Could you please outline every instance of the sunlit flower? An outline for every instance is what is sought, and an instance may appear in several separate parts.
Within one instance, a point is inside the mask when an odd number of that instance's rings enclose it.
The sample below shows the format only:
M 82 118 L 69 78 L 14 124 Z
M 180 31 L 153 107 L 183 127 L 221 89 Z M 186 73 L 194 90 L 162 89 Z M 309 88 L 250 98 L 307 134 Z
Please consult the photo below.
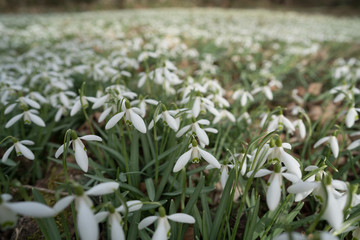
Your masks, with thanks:
M 35 158 L 34 154 L 25 146 L 23 145 L 34 145 L 34 142 L 29 140 L 23 140 L 19 141 L 15 138 L 13 138 L 12 137 L 14 145 L 12 146 L 6 150 L 2 158 L 2 163 L 6 162 L 10 154 L 15 147 L 16 156 L 25 155 L 23 156 L 31 160 L 34 160 Z
M 71 135 L 72 141 L 71 139 L 69 143 L 65 143 L 70 145 L 72 143 L 73 150 L 75 154 L 75 159 L 80 168 L 85 172 L 89 171 L 88 170 L 88 158 L 85 147 L 81 140 L 92 141 L 102 141 L 102 138 L 98 136 L 94 135 L 87 135 L 80 137 L 78 137 L 76 133 L 72 130 L 71 131 Z M 64 149 L 64 145 L 65 144 L 61 145 L 57 151 L 56 150 L 55 157 L 57 158 L 63 153 Z
M 107 218 L 108 218 L 108 222 L 111 229 L 111 239 L 118 239 L 122 240 L 123 239 L 125 240 L 125 235 L 122 225 L 123 227 L 123 221 L 120 213 L 125 213 L 126 209 L 122 204 L 119 208 L 114 208 L 110 203 L 107 207 L 108 211 L 104 211 L 98 212 L 95 216 L 96 219 L 99 223 L 103 221 Z M 130 201 L 126 202 L 127 208 L 128 208 L 128 212 L 131 212 L 139 210 L 143 205 L 141 201 L 137 200 L 132 200 L 134 201 Z
M 166 215 L 166 211 L 163 207 L 159 207 L 159 216 L 150 216 L 143 219 L 138 225 L 139 230 L 143 229 L 148 226 L 157 221 L 157 227 L 152 238 L 154 240 L 165 240 L 169 238 L 170 238 L 170 225 L 168 220 L 172 220 L 172 221 L 191 224 L 195 223 L 195 219 L 191 216 L 187 214 L 181 213 L 177 213 L 169 215 Z
M 81 239 L 86 240 L 98 240 L 99 230 L 98 223 L 93 212 L 93 203 L 89 197 L 90 196 L 99 196 L 109 194 L 114 192 L 119 188 L 119 183 L 113 182 L 107 182 L 105 183 L 101 183 L 93 187 L 86 191 L 78 184 L 74 185 L 74 190 L 73 188 L 74 195 L 70 195 L 65 197 L 61 199 L 54 205 L 53 209 L 58 213 L 64 210 L 68 206 L 75 200 L 75 208 L 77 211 L 77 226 Z
M 338 142 L 336 136 L 328 136 L 320 139 L 314 144 L 314 148 L 316 148 L 320 146 L 322 144 L 326 142 L 328 142 L 329 143 L 333 154 L 335 158 L 337 158 L 339 153 L 339 147 Z
M 200 161 L 201 157 L 210 164 L 214 166 L 216 168 L 220 169 L 221 165 L 215 157 L 209 153 L 201 149 L 198 145 L 197 140 L 196 142 L 195 138 L 190 146 L 190 150 L 189 150 L 180 156 L 175 165 L 173 169 L 173 172 L 177 172 L 184 168 L 189 161 L 192 160 L 192 162 L 197 163 Z

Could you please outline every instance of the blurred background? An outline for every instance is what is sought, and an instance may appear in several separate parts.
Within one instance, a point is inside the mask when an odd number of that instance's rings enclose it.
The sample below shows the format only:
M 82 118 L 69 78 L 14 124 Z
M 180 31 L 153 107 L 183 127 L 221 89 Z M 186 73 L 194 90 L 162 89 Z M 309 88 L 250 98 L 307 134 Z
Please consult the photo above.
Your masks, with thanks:
M 332 13 L 342 15 L 356 15 L 359 13 L 360 5 L 360 0 L 0 0 L 0 12 L 7 13 L 25 13 L 47 12 L 70 11 L 106 10 L 111 9 L 138 8 L 171 7 L 211 7 L 234 8 L 258 8 L 293 9 Z

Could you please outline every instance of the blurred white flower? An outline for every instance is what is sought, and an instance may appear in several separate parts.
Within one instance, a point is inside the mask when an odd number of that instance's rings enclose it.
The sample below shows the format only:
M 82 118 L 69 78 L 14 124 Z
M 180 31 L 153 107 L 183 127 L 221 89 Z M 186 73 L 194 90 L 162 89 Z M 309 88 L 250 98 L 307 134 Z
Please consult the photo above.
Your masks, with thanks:
M 19 141 L 15 138 L 13 138 L 13 146 L 12 146 L 6 150 L 2 158 L 2 163 L 6 162 L 10 154 L 15 147 L 16 156 L 25 155 L 23 156 L 31 160 L 34 160 L 35 158 L 34 154 L 25 146 L 23 145 L 34 145 L 34 142 L 30 140 L 23 140 Z
M 143 229 L 148 226 L 157 221 L 157 227 L 152 238 L 152 240 L 165 240 L 169 238 L 170 238 L 170 225 L 168 220 L 172 220 L 172 221 L 191 224 L 195 223 L 195 219 L 191 216 L 187 214 L 181 213 L 177 213 L 169 215 L 166 215 L 165 209 L 161 206 L 159 209 L 159 216 L 150 216 L 143 219 L 138 225 L 139 230 Z
M 9 128 L 10 127 L 14 124 L 21 118 L 23 117 L 25 125 L 26 124 L 30 124 L 33 122 L 37 125 L 41 127 L 45 127 L 45 123 L 39 116 L 35 115 L 38 114 L 38 111 L 34 109 L 32 109 L 30 110 L 25 111 L 22 113 L 17 115 L 12 118 L 6 123 L 5 128 Z
M 314 144 L 314 148 L 316 148 L 320 146 L 322 144 L 326 142 L 328 142 L 329 143 L 333 154 L 335 158 L 337 158 L 339 153 L 339 147 L 337 139 L 335 136 L 327 136 L 320 139 Z
M 210 123 L 208 120 L 204 119 L 197 120 L 194 118 L 192 118 L 192 124 L 187 125 L 180 129 L 176 135 L 176 137 L 180 137 L 187 132 L 190 131 L 192 135 L 196 135 L 200 142 L 200 145 L 203 146 L 209 145 L 209 139 L 206 133 L 207 132 L 217 133 L 218 132 L 216 129 L 212 128 L 204 128 L 204 129 L 199 125 L 209 125 Z
M 350 128 L 354 125 L 355 121 L 357 121 L 359 119 L 358 112 L 360 112 L 360 108 L 355 108 L 353 105 L 348 111 L 347 115 L 346 116 L 345 123 L 346 121 L 346 125 L 349 129 Z

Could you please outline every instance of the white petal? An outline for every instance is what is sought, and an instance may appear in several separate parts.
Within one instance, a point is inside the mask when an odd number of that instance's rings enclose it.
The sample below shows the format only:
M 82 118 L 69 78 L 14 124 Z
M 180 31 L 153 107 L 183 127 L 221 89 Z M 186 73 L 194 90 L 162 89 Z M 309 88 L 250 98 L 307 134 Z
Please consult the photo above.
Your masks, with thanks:
M 40 109 L 41 106 L 35 101 L 31 99 L 24 97 L 23 100 L 29 105 L 34 108 L 39 109 Z
M 86 192 L 87 195 L 91 195 L 95 196 L 109 194 L 115 192 L 119 187 L 119 183 L 115 182 L 104 182 L 106 183 L 101 183 L 93 187 L 87 191 Z
M 267 188 L 266 198 L 267 204 L 270 210 L 272 211 L 276 209 L 280 201 L 281 195 L 281 174 L 279 174 L 275 173 L 268 189 Z
M 18 142 L 16 143 L 15 143 L 24 157 L 25 157 L 31 160 L 34 160 L 35 156 L 34 155 L 27 147 L 23 145 L 19 142 Z
M 17 219 L 17 214 L 14 212 L 4 204 L 0 204 L 0 224 L 1 230 L 4 230 L 8 228 L 12 228 L 16 225 Z
M 157 105 L 158 103 L 158 101 L 151 99 L 145 99 L 145 102 L 153 105 Z
M 29 116 L 32 122 L 33 122 L 37 125 L 43 127 L 45 127 L 45 123 L 40 117 L 36 115 L 31 113 L 32 112 L 28 112 L 29 114 Z
M 218 161 L 214 156 L 198 147 L 199 152 L 200 154 L 204 159 L 205 160 L 210 164 L 215 166 L 216 168 L 220 169 L 221 166 L 219 162 Z
M 291 173 L 282 173 L 283 177 L 285 177 L 285 178 L 293 183 L 296 183 L 300 181 L 301 179 L 299 178 L 295 175 Z
M 56 152 L 55 155 L 56 159 L 57 158 L 63 153 L 64 149 L 64 144 L 60 146 Z M 71 139 L 69 142 L 69 147 L 71 145 L 72 141 Z
M 299 178 L 301 179 L 302 175 L 300 167 L 300 165 L 296 159 L 282 149 L 281 150 L 281 160 L 285 165 L 289 172 L 294 174 Z
M 194 102 L 193 105 L 192 111 L 195 118 L 197 118 L 200 112 L 200 97 L 196 97 Z
M 5 115 L 9 113 L 16 107 L 17 103 L 12 103 L 14 104 L 10 104 L 4 111 L 4 113 Z
M 299 123 L 299 130 L 300 136 L 303 140 L 305 138 L 306 134 L 306 128 L 303 122 L 301 120 Z
M 203 125 L 209 125 L 210 123 L 210 121 L 205 119 L 201 119 L 197 121 L 198 124 Z
M 109 108 L 107 108 L 103 111 L 99 117 L 98 121 L 99 123 L 103 121 L 108 116 L 112 109 L 110 106 Z
M 173 169 L 173 172 L 177 172 L 181 170 L 181 169 L 185 167 L 186 163 L 187 164 L 191 157 L 191 154 L 193 150 L 192 148 L 180 156 L 175 165 Z
M 258 178 L 256 177 L 262 177 L 270 174 L 274 172 L 267 169 L 261 169 L 257 171 L 254 176 L 254 177 Z M 248 173 L 250 175 L 248 176 L 249 178 L 252 173 L 252 171 Z
M 190 129 L 191 125 L 186 125 L 188 126 L 185 126 L 178 131 L 176 135 L 177 139 L 178 138 L 180 137 Z
M 109 212 L 105 211 L 101 211 L 103 212 L 98 212 L 95 216 L 95 218 L 98 223 L 102 222 L 109 216 Z
M 165 120 L 169 127 L 173 129 L 176 133 L 178 130 L 179 126 L 174 118 L 167 112 L 165 112 L 165 119 L 162 120 Z
M 130 109 L 130 118 L 132 123 L 136 129 L 142 133 L 146 133 L 146 126 L 143 119 L 138 115 L 132 111 Z
M 14 145 L 12 146 L 8 149 L 7 149 L 2 158 L 2 161 L 3 163 L 6 162 L 6 161 L 8 158 L 11 152 L 14 148 Z
M 72 108 L 71 113 L 70 111 L 70 116 L 74 116 L 77 112 L 79 112 L 81 108 L 81 104 L 80 100 L 77 100 Z
M 217 134 L 218 132 L 218 130 L 214 128 L 204 128 L 205 131 L 208 132 Z
M 111 226 L 111 239 L 113 240 L 117 239 L 119 240 L 123 240 L 125 239 L 125 235 L 123 229 L 115 214 L 111 214 L 109 220 L 109 222 Z
M 320 139 L 314 144 L 314 148 L 316 148 L 330 139 L 330 136 L 326 136 L 328 137 L 324 137 Z
M 165 216 L 163 220 L 162 218 L 159 219 L 157 227 L 152 238 L 152 240 L 167 240 L 167 230 L 165 221 L 167 221 L 166 217 Z
M 79 202 L 77 217 L 78 228 L 79 234 L 81 239 L 85 240 L 96 240 L 98 239 L 99 231 L 98 224 L 92 211 L 86 203 L 83 200 Z
M 195 223 L 195 219 L 191 216 L 187 214 L 181 213 L 177 213 L 167 216 L 168 219 L 176 222 L 186 223 L 191 224 Z
M 195 123 L 195 128 L 196 134 L 199 140 L 206 145 L 209 145 L 209 139 L 205 131 L 202 128 L 201 129 L 199 125 Z
M 338 180 L 332 180 L 331 185 L 332 183 L 332 185 L 335 189 L 343 191 L 347 191 L 348 189 L 346 182 Z
M 289 187 L 288 187 L 287 191 L 290 193 L 296 194 L 298 193 L 302 193 L 306 192 L 311 191 L 317 187 L 318 185 L 318 183 L 314 182 L 306 182 L 300 181 L 294 184 Z
M 327 205 L 323 216 L 335 230 L 339 230 L 340 229 L 343 222 L 344 217 L 343 214 L 343 208 L 342 210 L 339 206 L 338 208 L 338 202 L 333 195 L 328 186 L 327 188 L 328 194 Z
M 223 189 L 225 189 L 226 183 L 228 179 L 229 175 L 228 174 L 228 170 L 227 166 L 223 166 L 221 169 L 221 175 L 220 182 Z M 211 164 L 210 166 L 212 166 Z
M 292 148 L 290 144 L 288 143 L 282 143 L 282 146 L 283 148 L 291 150 Z
M 295 127 L 293 125 L 290 120 L 285 117 L 283 117 L 283 122 L 284 124 L 287 128 L 288 129 L 292 132 L 293 132 L 295 131 Z
M 36 202 L 17 202 L 13 203 L 7 203 L 6 205 L 13 211 L 21 215 L 33 217 L 37 218 L 48 217 L 52 217 L 56 215 L 56 211 L 48 206 L 44 204 Z
M 138 229 L 140 230 L 150 225 L 155 222 L 158 218 L 158 216 L 151 216 L 144 218 L 138 225 Z
M 96 135 L 86 135 L 78 138 L 80 138 L 80 139 L 88 141 L 102 141 L 102 138 Z
M 80 168 L 85 172 L 89 171 L 88 170 L 88 157 L 85 150 L 84 151 L 83 144 L 79 144 L 81 143 L 77 142 L 82 140 L 77 139 L 73 142 L 75 154 L 75 159 Z
M 348 150 L 352 150 L 360 146 L 360 139 L 359 139 L 355 141 L 350 144 L 347 148 Z
M 337 158 L 339 153 L 339 147 L 337 139 L 335 136 L 331 136 L 333 137 L 330 137 L 330 144 L 332 152 L 335 158 Z
M 133 200 L 131 201 L 127 201 L 126 203 L 128 207 L 128 211 L 131 212 L 139 210 L 143 205 L 141 201 L 137 200 Z M 125 209 L 123 205 L 119 206 L 121 207 L 116 208 L 116 211 L 121 212 L 125 212 Z
M 66 207 L 70 205 L 70 203 L 76 198 L 72 195 L 68 196 L 67 196 L 59 200 L 53 207 L 54 210 L 58 213 L 65 209 Z
M 21 118 L 24 114 L 25 113 L 20 113 L 22 114 L 19 114 L 10 119 L 5 126 L 5 128 L 9 128 L 10 127 Z
M 111 118 L 107 123 L 105 127 L 106 131 L 107 130 L 115 126 L 120 120 L 123 116 L 124 116 L 125 112 L 122 112 L 118 113 Z
M 29 140 L 23 140 L 19 141 L 21 144 L 28 145 L 34 145 L 35 143 L 33 141 Z
M 354 125 L 357 114 L 356 110 L 354 108 L 350 108 L 350 109 L 347 114 L 346 117 L 346 125 L 349 129 L 350 128 Z
M 107 95 L 104 96 L 97 99 L 96 100 L 93 105 L 92 108 L 93 109 L 99 108 L 100 107 L 105 104 L 105 103 L 108 99 L 109 96 Z

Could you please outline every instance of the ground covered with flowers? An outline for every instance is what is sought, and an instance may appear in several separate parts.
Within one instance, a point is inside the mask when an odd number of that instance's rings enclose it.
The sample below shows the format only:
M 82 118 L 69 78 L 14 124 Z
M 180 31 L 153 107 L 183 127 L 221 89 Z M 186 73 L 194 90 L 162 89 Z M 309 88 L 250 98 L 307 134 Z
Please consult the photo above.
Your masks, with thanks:
M 308 14 L 258 10 L 178 9 L 164 9 L 42 15 L 0 15 L 0 223 L 1 239 L 251 239 L 360 239 L 359 147 L 360 77 L 360 19 Z

